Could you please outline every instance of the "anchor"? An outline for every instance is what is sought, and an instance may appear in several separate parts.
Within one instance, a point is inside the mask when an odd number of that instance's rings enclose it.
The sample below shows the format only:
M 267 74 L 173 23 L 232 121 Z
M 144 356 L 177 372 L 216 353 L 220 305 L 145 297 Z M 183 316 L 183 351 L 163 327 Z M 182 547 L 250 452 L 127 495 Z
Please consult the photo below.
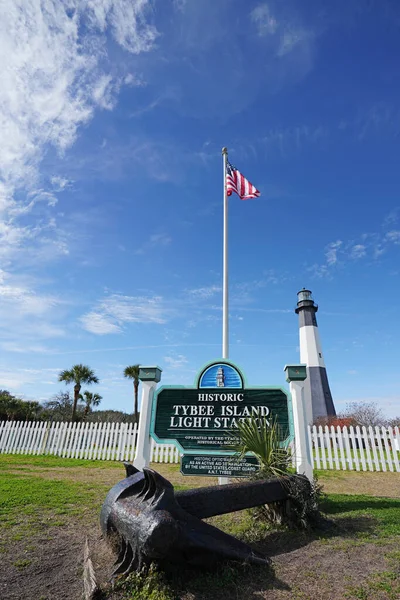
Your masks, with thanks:
M 160 565 L 168 563 L 184 563 L 205 568 L 215 566 L 217 561 L 230 560 L 262 565 L 270 565 L 270 558 L 255 550 L 245 543 L 207 523 L 201 519 L 275 502 L 287 500 L 291 481 L 300 476 L 306 486 L 310 486 L 308 478 L 297 475 L 290 475 L 269 480 L 257 480 L 174 492 L 174 486 L 156 471 L 145 467 L 141 472 L 129 463 L 124 463 L 127 476 L 110 490 L 101 509 L 100 520 L 103 534 L 119 552 L 112 576 L 127 575 L 134 570 L 138 571 L 154 562 Z

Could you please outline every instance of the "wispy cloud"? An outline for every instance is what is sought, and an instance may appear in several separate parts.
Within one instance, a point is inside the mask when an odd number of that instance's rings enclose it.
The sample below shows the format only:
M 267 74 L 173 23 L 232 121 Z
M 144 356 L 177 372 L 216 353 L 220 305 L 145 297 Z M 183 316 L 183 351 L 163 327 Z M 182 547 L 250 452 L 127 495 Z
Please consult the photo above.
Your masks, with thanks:
M 5 352 L 45 353 L 48 349 L 44 342 L 66 336 L 65 327 L 61 325 L 67 302 L 56 295 L 41 291 L 40 284 L 31 277 L 17 276 L 0 269 L 0 346 Z
M 8 389 L 17 392 L 23 386 L 27 384 L 37 384 L 54 385 L 57 381 L 57 376 L 61 369 L 52 368 L 36 369 L 17 368 L 7 369 L 3 368 L 0 377 L 0 387 Z
M 382 230 L 378 232 L 363 233 L 358 241 L 351 240 L 345 241 L 341 240 L 337 240 L 328 244 L 325 249 L 325 262 L 321 263 L 315 263 L 307 268 L 307 271 L 317 278 L 331 278 L 335 268 L 345 266 L 346 264 L 365 259 L 375 261 L 382 257 L 392 247 L 396 245 L 400 245 L 400 230 L 396 229 L 385 230 L 388 226 L 397 223 L 397 218 L 396 213 L 392 211 L 389 218 L 385 217 L 382 224 Z
M 138 255 L 144 254 L 148 251 L 154 248 L 159 247 L 165 247 L 169 245 L 172 241 L 172 237 L 165 233 L 159 233 L 155 234 L 152 234 L 148 240 L 139 248 L 134 253 Z
M 276 18 L 271 12 L 269 5 L 266 3 L 257 5 L 251 12 L 250 17 L 255 24 L 257 28 L 259 36 L 271 35 L 275 34 L 278 28 L 278 23 Z
M 123 49 L 133 54 L 149 51 L 154 47 L 158 32 L 152 23 L 151 0 L 99 0 L 94 3 L 71 0 L 66 4 L 55 0 L 44 0 L 39 4 L 33 0 L 26 0 L 16 3 L 12 0 L 4 0 L 0 25 L 0 53 L 8 58 L 0 68 L 2 85 L 0 89 L 0 213 L 3 218 L 0 239 L 1 253 L 11 260 L 23 245 L 34 249 L 43 237 L 50 257 L 66 253 L 68 247 L 64 239 L 61 243 L 59 230 L 51 213 L 36 215 L 39 204 L 54 208 L 57 199 L 54 193 L 62 192 L 70 183 L 64 178 L 56 175 L 50 178 L 49 189 L 43 188 L 40 167 L 44 155 L 52 149 L 62 156 L 75 142 L 80 127 L 89 122 L 98 108 L 110 110 L 115 106 L 117 95 L 122 85 L 131 85 L 135 80 L 127 80 L 117 65 L 112 65 L 107 53 L 107 29 Z M 36 223 L 20 225 L 19 220 L 29 213 L 36 217 Z
M 94 309 L 83 315 L 80 319 L 81 326 L 88 332 L 98 335 L 102 335 L 120 333 L 126 325 L 133 323 L 148 323 L 164 324 L 171 316 L 171 309 L 166 307 L 163 298 L 159 296 L 147 297 L 134 297 L 117 294 L 113 294 L 100 301 L 94 308 Z
M 332 265 L 336 264 L 338 259 L 337 256 L 339 249 L 342 247 L 343 243 L 340 239 L 336 241 L 331 243 L 327 245 L 326 253 L 325 253 L 327 265 Z
M 185 369 L 187 364 L 188 364 L 188 359 L 183 355 L 179 355 L 175 356 L 166 356 L 164 357 L 164 361 L 170 369 Z
M 211 285 L 209 286 L 203 287 L 186 290 L 189 296 L 195 299 L 208 299 L 220 293 L 222 289 L 221 286 L 215 285 Z
M 278 57 L 282 57 L 296 49 L 303 44 L 308 44 L 314 35 L 311 30 L 305 28 L 293 15 L 291 19 L 279 15 L 276 10 L 271 9 L 270 3 L 264 2 L 254 8 L 250 13 L 250 18 L 257 30 L 259 36 L 264 37 L 268 37 L 274 45 L 273 47 L 275 52 Z

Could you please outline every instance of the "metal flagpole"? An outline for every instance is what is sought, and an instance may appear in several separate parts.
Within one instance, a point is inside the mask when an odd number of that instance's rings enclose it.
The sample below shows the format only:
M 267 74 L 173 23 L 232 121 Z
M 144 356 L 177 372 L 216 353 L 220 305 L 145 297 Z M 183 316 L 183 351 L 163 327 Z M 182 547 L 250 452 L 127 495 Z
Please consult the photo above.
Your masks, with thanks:
M 229 318 L 228 295 L 228 202 L 226 178 L 227 167 L 228 151 L 226 147 L 222 148 L 223 164 L 223 296 L 222 319 L 222 358 L 227 359 L 229 358 L 229 329 L 228 324 Z
M 226 176 L 227 169 L 228 151 L 226 147 L 222 148 L 223 164 L 223 294 L 222 327 L 222 359 L 229 359 L 229 331 L 228 326 L 229 318 L 228 295 L 228 202 Z M 219 477 L 218 480 L 219 485 L 225 485 L 230 483 L 230 479 L 226 477 Z

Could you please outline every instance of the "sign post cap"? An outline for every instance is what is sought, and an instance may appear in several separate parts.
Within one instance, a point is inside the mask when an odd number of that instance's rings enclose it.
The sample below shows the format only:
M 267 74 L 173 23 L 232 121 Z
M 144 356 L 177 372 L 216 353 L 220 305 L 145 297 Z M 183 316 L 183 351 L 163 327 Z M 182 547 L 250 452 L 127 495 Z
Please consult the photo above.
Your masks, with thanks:
M 296 364 L 294 365 L 285 365 L 284 370 L 286 374 L 286 382 L 297 381 L 304 381 L 307 377 L 307 372 L 305 364 Z
M 157 366 L 144 366 L 140 365 L 139 370 L 139 379 L 142 381 L 154 381 L 158 383 L 161 379 L 161 375 L 162 369 Z

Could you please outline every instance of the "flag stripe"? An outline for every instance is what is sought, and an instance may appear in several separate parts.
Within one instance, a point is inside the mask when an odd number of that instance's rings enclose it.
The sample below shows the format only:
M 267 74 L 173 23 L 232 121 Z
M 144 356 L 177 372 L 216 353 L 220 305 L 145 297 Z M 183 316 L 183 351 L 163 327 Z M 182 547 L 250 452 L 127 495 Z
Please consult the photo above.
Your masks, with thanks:
M 227 195 L 230 196 L 234 191 L 242 200 L 244 199 L 255 198 L 260 196 L 260 192 L 234 167 L 228 162 L 227 165 L 226 179 Z

